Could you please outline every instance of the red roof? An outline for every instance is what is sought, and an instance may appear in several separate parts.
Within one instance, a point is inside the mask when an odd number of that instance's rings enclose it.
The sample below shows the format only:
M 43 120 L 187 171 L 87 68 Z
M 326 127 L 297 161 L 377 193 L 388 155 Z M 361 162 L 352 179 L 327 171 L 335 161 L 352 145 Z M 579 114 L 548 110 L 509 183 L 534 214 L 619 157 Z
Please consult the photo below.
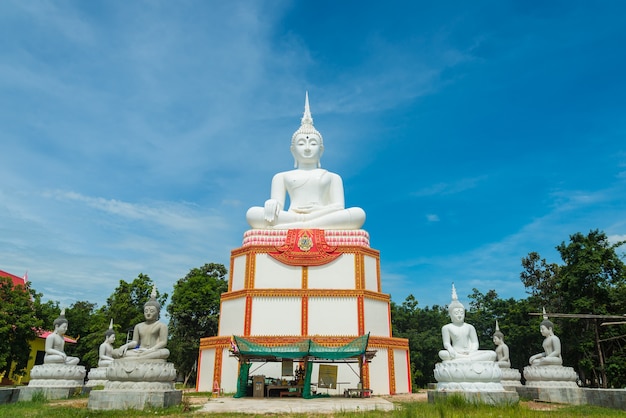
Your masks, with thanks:
M 39 330 L 38 333 L 38 337 L 45 339 L 54 332 L 50 331 L 47 331 Z M 66 336 L 63 336 L 65 342 L 70 343 L 77 343 L 77 340 Z
M 13 283 L 13 285 L 24 285 L 26 282 L 24 278 L 19 277 L 7 272 L 0 270 L 0 277 L 7 277 L 12 279 Z

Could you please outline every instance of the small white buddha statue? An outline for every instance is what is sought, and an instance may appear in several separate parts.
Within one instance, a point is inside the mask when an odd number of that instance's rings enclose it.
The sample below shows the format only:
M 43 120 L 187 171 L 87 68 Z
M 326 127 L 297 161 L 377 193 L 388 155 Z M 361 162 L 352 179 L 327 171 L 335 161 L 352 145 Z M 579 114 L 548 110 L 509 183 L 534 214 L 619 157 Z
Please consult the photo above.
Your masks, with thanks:
M 495 351 L 485 350 L 479 350 L 479 344 L 476 331 L 473 325 L 464 322 L 465 314 L 465 307 L 459 302 L 456 290 L 453 283 L 452 288 L 452 300 L 448 307 L 449 314 L 452 322 L 442 327 L 442 336 L 444 349 L 439 352 L 440 358 L 444 361 L 460 361 L 464 362 L 483 361 L 495 361 L 496 355 Z
M 65 344 L 64 336 L 68 329 L 68 321 L 65 317 L 65 309 L 62 309 L 59 317 L 53 321 L 54 332 L 47 336 L 45 342 L 45 347 L 44 364 L 62 364 L 74 366 L 79 363 L 80 359 L 77 357 L 68 356 L 64 350 L 64 342 Z
M 550 366 L 552 365 L 561 366 L 563 362 L 561 354 L 561 343 L 559 337 L 554 334 L 554 325 L 548 318 L 546 314 L 545 307 L 543 310 L 543 320 L 540 325 L 540 333 L 544 336 L 544 340 L 542 344 L 544 352 L 536 354 L 530 357 L 529 362 L 530 366 Z
M 247 211 L 246 218 L 251 227 L 257 229 L 296 229 L 300 228 L 339 229 L 360 229 L 365 220 L 365 211 L 359 207 L 345 208 L 343 184 L 341 177 L 321 168 L 320 160 L 324 150 L 322 135 L 314 128 L 307 93 L 305 97 L 305 108 L 300 127 L 293 135 L 290 148 L 295 160 L 295 169 L 277 174 L 273 177 L 270 196 L 263 207 L 252 207 Z M 289 194 L 290 204 L 289 209 L 285 211 L 286 194 Z
M 500 368 L 510 368 L 511 364 L 509 354 L 509 349 L 508 345 L 504 341 L 504 334 L 500 331 L 498 322 L 496 319 L 495 331 L 493 335 L 493 341 L 496 348 L 495 352 L 497 357 L 496 362 Z

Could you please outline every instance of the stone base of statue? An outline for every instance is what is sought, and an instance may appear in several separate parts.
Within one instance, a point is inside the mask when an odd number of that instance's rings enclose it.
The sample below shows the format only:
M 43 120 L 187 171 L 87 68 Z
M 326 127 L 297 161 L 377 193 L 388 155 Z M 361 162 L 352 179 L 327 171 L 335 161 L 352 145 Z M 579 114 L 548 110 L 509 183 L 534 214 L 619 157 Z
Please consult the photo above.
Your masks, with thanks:
M 182 391 L 175 389 L 174 384 L 176 373 L 173 363 L 168 363 L 164 360 L 142 360 L 125 358 L 116 360 L 107 368 L 106 377 L 107 381 L 103 390 L 91 391 L 87 408 L 95 410 L 142 409 L 149 407 L 167 407 L 180 404 L 182 400 Z
M 521 381 L 521 374 L 518 369 L 508 368 L 501 368 L 502 375 L 501 382 L 502 386 L 506 389 L 511 387 L 513 391 L 515 387 L 522 386 Z
M 572 367 L 555 366 L 526 366 L 524 369 L 524 375 L 527 387 L 539 387 L 543 388 L 548 387 L 566 387 L 579 388 L 576 382 L 578 378 L 577 374 Z
M 98 367 L 90 370 L 87 376 L 88 379 L 85 386 L 89 387 L 100 386 L 104 386 L 108 380 L 107 379 L 107 367 Z
M 462 395 L 467 401 L 491 404 L 511 404 L 519 402 L 518 392 L 506 391 L 501 383 L 502 372 L 494 361 L 476 361 L 472 362 L 450 361 L 435 364 L 434 374 L 437 382 L 436 390 L 428 391 L 428 398 L 431 403 L 448 397 Z
M 65 399 L 70 397 L 77 393 L 82 393 L 86 371 L 84 366 L 59 364 L 43 364 L 34 366 L 30 373 L 31 379 L 27 387 L 21 388 L 19 401 L 29 401 L 36 393 L 40 393 L 47 399 Z
M 543 402 L 562 403 L 578 405 L 586 403 L 584 394 L 581 388 L 576 384 L 578 376 L 572 367 L 555 366 L 528 366 L 524 368 L 524 376 L 526 380 L 525 386 L 516 389 L 521 396 L 526 398 L 535 399 Z

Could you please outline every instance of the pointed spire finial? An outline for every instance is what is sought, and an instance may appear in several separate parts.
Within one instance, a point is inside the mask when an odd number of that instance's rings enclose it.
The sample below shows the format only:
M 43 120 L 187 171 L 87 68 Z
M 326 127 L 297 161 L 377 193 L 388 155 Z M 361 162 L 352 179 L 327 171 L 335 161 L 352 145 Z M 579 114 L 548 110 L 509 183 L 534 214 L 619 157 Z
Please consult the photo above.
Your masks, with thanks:
M 549 319 L 548 318 L 545 307 L 544 305 L 543 310 L 543 319 L 545 320 Z
M 313 119 L 311 115 L 309 101 L 308 95 L 308 91 L 306 91 L 305 96 L 305 104 L 303 116 L 301 120 L 301 125 L 313 125 Z
M 496 318 L 495 329 L 496 331 L 500 331 L 498 321 Z
M 113 329 L 113 319 L 111 318 L 110 322 L 109 329 Z
M 452 300 L 455 301 L 455 300 L 458 301 L 458 297 L 454 283 L 452 283 Z

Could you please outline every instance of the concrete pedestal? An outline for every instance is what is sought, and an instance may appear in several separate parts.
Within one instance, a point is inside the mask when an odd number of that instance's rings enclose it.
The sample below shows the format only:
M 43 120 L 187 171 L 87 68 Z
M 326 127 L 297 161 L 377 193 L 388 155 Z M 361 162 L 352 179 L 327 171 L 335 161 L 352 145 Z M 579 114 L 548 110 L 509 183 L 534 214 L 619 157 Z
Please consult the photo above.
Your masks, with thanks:
M 48 400 L 67 399 L 73 396 L 80 395 L 83 391 L 83 386 L 78 386 L 70 387 L 72 386 L 54 387 L 48 386 L 44 387 L 40 386 L 27 386 L 19 389 L 19 401 L 30 401 L 37 393 L 41 393 Z
M 141 410 L 147 407 L 152 407 L 163 408 L 178 405 L 182 402 L 182 391 L 178 390 L 162 391 L 138 391 L 116 390 L 95 390 L 90 393 L 88 404 L 88 409 L 95 410 L 117 410 L 134 409 Z
M 523 398 L 544 402 L 565 404 L 580 405 L 587 404 L 585 395 L 582 389 L 577 387 L 560 387 L 556 386 L 546 387 L 536 387 L 522 386 L 516 388 L 517 393 Z
M 482 403 L 492 405 L 504 405 L 515 404 L 519 402 L 519 396 L 517 392 L 513 391 L 499 391 L 493 392 L 487 391 L 473 392 L 453 391 L 449 391 L 427 390 L 428 398 L 428 402 L 433 403 L 444 400 L 449 397 L 454 396 L 463 396 L 468 402 L 475 403 Z

